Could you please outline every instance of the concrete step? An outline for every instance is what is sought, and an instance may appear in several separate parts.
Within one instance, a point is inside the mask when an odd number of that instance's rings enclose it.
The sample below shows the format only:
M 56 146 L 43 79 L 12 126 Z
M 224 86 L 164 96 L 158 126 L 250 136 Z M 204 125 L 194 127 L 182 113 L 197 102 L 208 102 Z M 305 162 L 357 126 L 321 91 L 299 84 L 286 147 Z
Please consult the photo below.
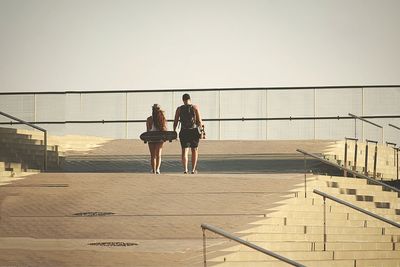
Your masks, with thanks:
M 0 131 L 0 139 L 28 139 L 32 139 L 32 135 L 30 134 L 13 133 L 1 133 Z M 43 136 L 42 134 L 42 138 L 43 140 Z
M 335 251 L 335 259 L 360 259 L 364 260 L 369 259 L 398 259 L 398 260 L 400 264 L 400 257 L 399 259 L 400 252 L 391 250 L 392 251 L 378 251 L 380 250 L 374 251 L 354 251 L 349 250 L 351 251 Z
M 214 267 L 271 267 L 286 267 L 290 265 L 281 261 L 275 260 L 271 260 L 269 261 L 256 261 L 258 262 L 250 261 L 246 261 L 224 262 L 211 262 L 211 264 L 207 263 L 207 266 Z M 354 260 L 319 260 L 313 261 L 303 260 L 298 262 L 306 266 L 311 267 L 354 267 Z M 366 264 L 362 266 L 367 266 Z M 358 265 L 361 266 L 363 265 Z
M 346 177 L 340 176 L 334 176 L 320 175 L 316 175 L 312 177 L 314 179 L 312 180 L 325 181 L 334 182 L 346 184 L 347 183 L 349 183 L 357 185 L 363 185 L 367 183 L 367 180 L 363 178 Z
M 323 198 L 313 193 L 312 194 L 308 193 L 306 198 L 304 198 L 304 194 L 299 194 L 298 197 L 289 197 L 283 200 L 276 202 L 276 204 L 280 204 L 283 206 L 279 206 L 275 209 L 280 209 L 280 208 L 284 209 L 288 206 L 298 207 L 301 211 L 301 207 L 310 207 L 314 206 L 321 207 L 323 204 Z M 397 201 L 391 201 L 389 207 L 383 206 L 382 203 L 390 203 L 388 202 L 372 202 L 373 198 L 369 198 L 360 196 L 356 197 L 339 197 L 344 195 L 338 195 L 337 197 L 342 199 L 347 198 L 347 201 L 359 207 L 364 208 L 370 209 L 379 208 L 379 210 L 384 210 L 384 208 L 388 209 L 389 208 L 391 209 L 400 208 L 400 201 L 396 200 Z M 345 206 L 334 201 L 327 200 L 326 203 L 327 207 L 343 207 Z M 354 201 L 354 199 L 361 199 L 365 201 Z M 319 191 L 323 191 L 322 189 Z
M 13 171 L 0 171 L 0 177 L 12 177 L 13 175 Z
M 43 161 L 42 158 L 28 157 L 13 157 L 7 156 L 9 157 L 0 156 L 0 160 L 5 161 L 22 161 L 25 167 L 24 168 L 30 169 L 34 169 L 38 170 L 42 169 L 43 165 Z M 62 165 L 64 160 L 61 158 L 58 160 L 48 160 L 48 169 L 51 170 L 57 170 Z
M 297 261 L 306 260 L 356 260 L 360 259 L 364 260 L 369 259 L 398 259 L 399 255 L 399 251 L 316 251 L 312 252 L 306 251 L 273 251 L 287 258 Z M 215 262 L 244 261 L 251 261 L 255 262 L 260 261 L 268 261 L 273 259 L 273 258 L 257 251 L 239 251 L 234 253 L 228 254 L 224 256 L 220 256 L 213 259 L 211 261 Z
M 306 212 L 311 211 L 315 212 L 320 211 L 322 212 L 324 207 L 322 203 L 317 203 L 314 205 L 304 204 L 298 203 L 298 205 L 294 205 L 290 204 L 280 206 L 268 209 L 268 211 L 302 211 Z M 367 204 L 362 207 L 367 209 L 378 214 L 395 214 L 395 209 L 399 208 L 399 203 L 394 203 L 384 202 L 389 204 L 384 206 L 378 205 L 374 202 L 371 204 Z M 326 210 L 329 212 L 333 212 L 344 213 L 353 212 L 354 210 L 346 206 L 342 205 L 333 205 L 332 201 L 326 202 Z M 360 207 L 362 206 L 357 202 L 355 204 Z
M 325 249 L 328 251 L 360 251 L 369 250 L 371 251 L 376 250 L 389 251 L 393 250 L 400 251 L 400 243 L 384 242 L 326 242 Z M 322 242 L 291 241 L 271 242 L 264 242 L 254 241 L 253 244 L 271 251 L 323 251 L 324 249 L 324 243 Z M 248 251 L 254 251 L 254 249 L 248 247 L 243 245 L 238 244 L 228 248 L 221 250 L 225 252 Z
M 0 159 L 4 159 L 2 158 L 9 159 L 6 161 L 21 161 L 19 160 L 15 160 L 18 159 L 35 159 L 40 160 L 38 159 L 43 159 L 44 155 L 44 152 L 34 151 L 33 153 L 29 151 L 0 151 Z M 51 161 L 57 161 L 58 157 L 59 157 L 57 153 L 53 152 L 48 152 L 47 155 L 47 159 Z
M 271 212 L 266 215 L 267 218 L 271 218 L 275 217 L 291 219 L 291 218 L 295 219 L 298 218 L 323 219 L 323 211 L 310 211 L 306 212 L 302 211 L 289 211 L 281 210 L 279 211 Z M 326 218 L 328 222 L 332 219 L 345 221 L 348 220 L 378 220 L 365 214 L 357 211 L 353 211 L 349 210 L 349 212 L 345 212 L 341 213 L 337 212 L 332 212 L 326 211 Z M 398 221 L 400 220 L 400 215 L 393 214 L 389 214 L 381 216 L 391 220 Z
M 276 260 L 270 256 L 264 254 L 254 250 L 252 251 L 240 251 L 221 256 L 216 257 L 210 260 L 212 262 L 224 262 L 245 261 L 251 261 L 255 262 Z M 317 251 L 313 252 L 307 251 L 284 251 L 280 252 L 275 252 L 283 256 L 296 261 L 307 260 L 333 260 L 334 255 L 334 251 Z
M 7 144 L 15 146 L 42 146 L 44 145 L 44 141 L 39 139 L 26 139 L 4 140 L 0 138 L 0 144 L 5 145 Z M 48 146 L 50 147 L 49 143 Z M 49 149 L 50 151 L 50 148 Z
M 345 194 L 345 189 L 341 194 L 341 190 L 336 188 L 318 188 L 316 189 L 345 201 L 349 202 L 358 206 L 361 202 L 371 202 L 371 203 L 375 202 L 379 203 L 384 202 L 393 202 L 397 203 L 399 199 L 398 200 L 397 194 L 388 191 L 376 192 L 371 192 L 365 195 L 359 194 L 353 195 L 355 194 Z M 315 198 L 314 203 L 317 203 L 323 201 L 323 198 L 313 193 L 311 188 L 309 192 L 307 189 L 307 198 Z M 304 191 L 298 193 L 298 198 L 304 198 Z M 335 202 L 328 199 L 327 198 L 327 202 Z M 293 195 L 287 195 L 287 197 L 293 197 Z M 320 198 L 320 200 L 317 199 Z
M 302 225 L 313 226 L 323 226 L 323 221 L 322 217 L 318 219 L 312 218 L 283 218 L 277 217 L 262 219 L 260 216 L 260 220 L 249 224 L 256 225 L 299 225 L 304 226 Z M 371 220 L 344 220 L 340 219 L 330 218 L 326 225 L 331 226 L 354 227 L 389 227 L 388 224 L 372 218 Z
M 365 266 L 384 267 L 400 267 L 400 260 L 398 256 L 397 258 L 389 259 L 357 259 L 356 262 L 355 266 Z
M 393 259 L 372 259 L 364 260 L 360 259 L 354 260 L 317 260 L 311 261 L 307 260 L 297 261 L 305 266 L 312 267 L 350 267 L 359 266 L 382 267 L 400 267 L 400 260 L 395 258 Z M 208 263 L 207 266 L 224 267 L 285 267 L 289 266 L 288 264 L 280 261 L 274 260 L 268 261 L 260 261 L 256 262 L 250 261 L 223 262 L 219 263 L 213 262 Z
M 353 189 L 358 190 L 364 190 L 369 189 L 373 191 L 382 191 L 382 186 L 378 185 L 369 184 L 368 185 L 367 180 L 361 181 L 363 182 L 358 182 L 359 179 L 350 178 L 346 178 L 348 179 L 347 181 L 323 180 L 313 180 L 307 181 L 307 187 L 316 188 L 321 188 L 325 187 L 334 188 Z
M 16 134 L 17 133 L 17 129 L 11 128 L 0 127 L 0 133 Z
M 306 234 L 284 233 L 258 233 L 256 234 L 248 234 L 242 237 L 242 239 L 252 242 L 257 241 L 300 241 L 323 242 L 323 234 Z M 327 234 L 327 242 L 352 242 L 356 241 L 361 242 L 397 242 L 398 240 L 397 236 L 389 235 L 385 235 L 379 234 L 375 235 L 371 234 L 367 235 L 361 234 L 355 234 L 351 235 L 347 234 Z
M 17 172 L 21 172 L 25 170 L 25 166 L 22 166 L 22 163 L 6 162 L 5 165 L 5 169 L 11 171 Z
M 323 234 L 324 230 L 323 226 L 289 225 L 286 226 L 282 225 L 258 225 L 260 226 L 255 226 L 249 229 L 244 230 L 237 232 L 241 234 L 258 233 L 294 233 L 303 234 L 307 233 L 314 234 Z M 373 234 L 377 235 L 382 234 L 388 234 L 388 228 L 382 227 L 349 227 L 331 226 L 327 226 L 326 230 L 328 234 Z M 394 227 L 390 229 L 390 234 L 395 234 L 400 235 L 400 229 Z
M 5 149 L 8 149 L 13 148 L 17 150 L 36 150 L 43 151 L 43 144 L 37 141 L 33 141 L 38 144 L 26 143 L 18 143 L 12 142 L 14 143 L 8 142 L 0 142 L 1 147 Z M 57 146 L 48 145 L 47 148 L 48 151 L 56 151 L 58 150 Z

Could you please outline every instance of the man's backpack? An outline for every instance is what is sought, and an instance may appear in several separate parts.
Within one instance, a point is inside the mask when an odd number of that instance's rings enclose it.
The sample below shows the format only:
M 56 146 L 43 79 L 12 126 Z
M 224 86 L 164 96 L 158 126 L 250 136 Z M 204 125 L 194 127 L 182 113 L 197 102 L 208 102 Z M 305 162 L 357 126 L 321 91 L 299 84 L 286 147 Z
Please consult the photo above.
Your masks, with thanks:
M 180 108 L 180 116 L 181 128 L 186 129 L 194 128 L 194 127 L 196 123 L 196 117 L 194 109 L 192 105 L 182 105 Z

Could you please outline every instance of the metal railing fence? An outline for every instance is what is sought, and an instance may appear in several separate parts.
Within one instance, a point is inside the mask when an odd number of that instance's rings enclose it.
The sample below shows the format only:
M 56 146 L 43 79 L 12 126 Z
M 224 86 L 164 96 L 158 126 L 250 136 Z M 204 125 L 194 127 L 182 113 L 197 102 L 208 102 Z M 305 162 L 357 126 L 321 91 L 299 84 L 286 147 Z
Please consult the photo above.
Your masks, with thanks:
M 339 139 L 352 134 L 352 128 L 350 112 L 357 114 L 364 119 L 371 119 L 377 122 L 400 122 L 400 110 L 391 104 L 393 100 L 393 92 L 400 92 L 400 85 L 367 85 L 363 86 L 268 87 L 232 88 L 164 89 L 146 90 L 102 90 L 90 91 L 84 90 L 56 92 L 0 92 L 0 109 L 35 124 L 49 125 L 48 130 L 59 129 L 62 124 L 66 134 L 81 134 L 74 131 L 85 128 L 78 124 L 93 124 L 104 125 L 101 131 L 114 138 L 111 127 L 120 134 L 117 138 L 137 138 L 140 126 L 151 113 L 150 107 L 155 103 L 161 104 L 170 122 L 174 116 L 175 110 L 181 103 L 181 94 L 188 91 L 192 96 L 193 102 L 199 106 L 208 130 L 208 139 L 253 139 L 262 140 L 285 139 Z M 355 126 L 363 129 L 357 133 L 362 141 L 366 138 L 377 140 L 377 136 L 374 130 L 367 127 L 367 122 L 359 121 Z M 388 140 L 400 143 L 400 139 L 391 131 Z M 385 99 L 376 104 L 374 95 L 379 93 Z M 8 122 L 0 120 L 0 125 L 7 125 Z M 236 131 L 244 127 L 247 131 Z M 374 106 L 379 105 L 379 110 Z

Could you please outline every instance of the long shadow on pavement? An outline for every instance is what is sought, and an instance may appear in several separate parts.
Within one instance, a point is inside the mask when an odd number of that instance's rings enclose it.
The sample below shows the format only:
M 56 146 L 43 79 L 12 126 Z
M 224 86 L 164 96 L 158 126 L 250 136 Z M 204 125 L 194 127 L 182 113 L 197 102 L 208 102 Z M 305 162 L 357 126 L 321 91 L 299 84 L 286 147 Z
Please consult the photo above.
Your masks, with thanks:
M 304 159 L 302 155 L 285 153 L 286 154 L 263 154 L 207 155 L 200 155 L 198 166 L 199 171 L 203 173 L 295 173 L 304 172 Z M 141 155 L 133 155 L 129 156 L 123 155 L 86 155 L 82 156 L 73 156 L 67 157 L 61 172 L 141 172 L 145 173 L 150 171 L 150 165 L 149 156 Z M 163 159 L 161 168 L 162 172 L 181 172 L 182 168 L 180 159 L 180 155 L 165 155 Z M 325 165 L 316 160 L 311 159 L 307 159 L 307 169 L 311 169 L 315 172 L 324 173 L 336 174 L 335 170 L 331 167 Z

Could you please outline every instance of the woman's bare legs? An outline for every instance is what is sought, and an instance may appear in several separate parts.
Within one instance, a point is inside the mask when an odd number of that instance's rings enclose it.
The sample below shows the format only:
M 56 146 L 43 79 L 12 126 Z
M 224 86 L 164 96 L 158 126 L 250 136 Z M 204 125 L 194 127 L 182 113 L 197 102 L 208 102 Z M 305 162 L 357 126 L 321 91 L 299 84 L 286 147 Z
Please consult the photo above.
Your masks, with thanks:
M 148 143 L 149 148 L 150 152 L 150 159 L 152 171 L 152 173 L 155 173 L 156 171 L 155 166 L 156 168 L 156 147 L 157 143 Z
M 156 166 L 155 164 L 156 168 L 156 173 L 159 174 L 160 174 L 161 158 L 162 152 L 163 142 L 159 143 L 156 143 L 155 150 Z

